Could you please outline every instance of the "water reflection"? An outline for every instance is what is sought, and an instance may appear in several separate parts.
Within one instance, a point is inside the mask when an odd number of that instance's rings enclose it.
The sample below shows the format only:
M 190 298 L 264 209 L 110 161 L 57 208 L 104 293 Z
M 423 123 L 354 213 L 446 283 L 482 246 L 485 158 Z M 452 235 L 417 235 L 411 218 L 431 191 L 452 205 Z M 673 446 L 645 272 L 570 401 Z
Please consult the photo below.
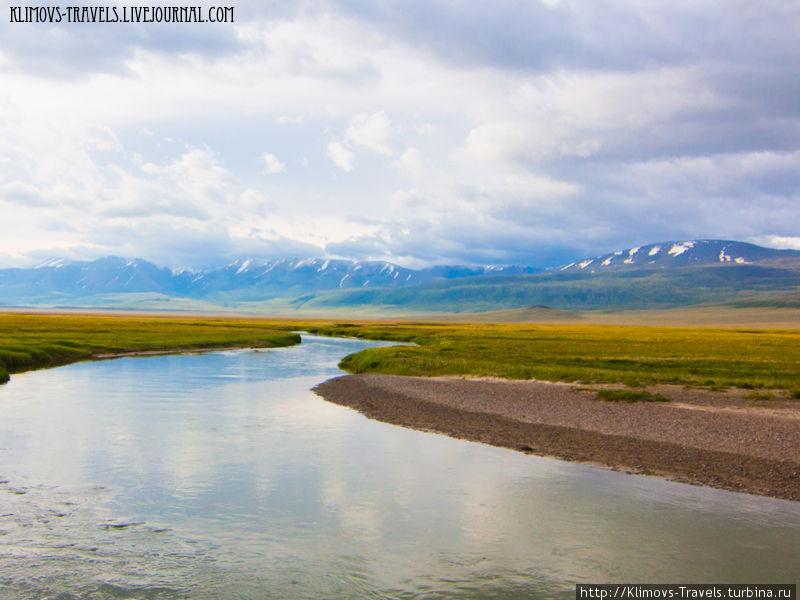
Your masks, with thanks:
M 611 581 L 714 582 L 797 581 L 800 550 L 800 509 L 797 504 L 623 475 L 371 422 L 347 409 L 326 403 L 307 390 L 336 372 L 340 357 L 372 343 L 307 337 L 302 346 L 261 352 L 237 351 L 87 363 L 17 376 L 0 393 L 0 533 L 0 598 L 80 597 L 214 598 L 319 597 L 574 597 L 574 583 Z

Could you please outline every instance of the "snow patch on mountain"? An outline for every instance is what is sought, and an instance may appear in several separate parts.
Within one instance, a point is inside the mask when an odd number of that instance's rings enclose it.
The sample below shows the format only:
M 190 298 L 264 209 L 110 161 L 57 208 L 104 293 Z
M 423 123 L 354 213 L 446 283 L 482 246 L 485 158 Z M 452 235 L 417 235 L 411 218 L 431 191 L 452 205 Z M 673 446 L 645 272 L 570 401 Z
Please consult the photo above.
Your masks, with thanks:
M 605 259 L 601 264 L 603 266 L 610 266 L 614 258 L 623 254 L 623 251 L 615 251 L 612 255 Z
M 640 249 L 640 247 L 635 247 L 631 249 L 630 249 L 628 253 L 628 258 L 627 258 L 622 262 L 625 264 L 632 264 L 634 260 L 634 256 L 637 254 Z
M 73 263 L 69 260 L 64 258 L 51 258 L 39 264 L 34 267 L 35 269 L 46 268 L 62 268 Z
M 308 265 L 312 265 L 316 263 L 316 259 L 310 258 L 306 258 L 308 259 L 304 259 L 300 260 L 294 265 L 293 270 L 295 270 Z
M 251 259 L 248 259 L 244 261 L 236 272 L 237 275 L 244 272 L 248 270 L 249 266 L 253 263 Z
M 668 254 L 677 257 L 694 247 L 695 242 L 689 241 L 688 242 L 678 243 L 673 244 L 673 245 L 668 252 Z

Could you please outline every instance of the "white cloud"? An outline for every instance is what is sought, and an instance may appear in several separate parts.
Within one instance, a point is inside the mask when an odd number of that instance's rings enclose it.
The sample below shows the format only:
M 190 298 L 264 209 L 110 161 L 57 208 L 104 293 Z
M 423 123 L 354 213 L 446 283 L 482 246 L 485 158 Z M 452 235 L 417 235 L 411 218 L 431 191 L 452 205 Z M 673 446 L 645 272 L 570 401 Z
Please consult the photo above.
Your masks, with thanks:
M 298 116 L 292 116 L 282 115 L 276 118 L 276 123 L 283 125 L 291 124 L 296 125 L 300 125 L 304 123 L 305 119 L 302 115 Z
M 104 213 L 113 217 L 141 217 L 146 218 L 161 214 L 203 220 L 212 219 L 225 205 L 227 196 L 235 181 L 234 176 L 220 164 L 210 147 L 187 149 L 180 157 L 165 165 L 146 163 L 139 168 L 145 176 L 117 171 L 125 189 L 112 201 L 104 206 Z
M 335 165 L 346 172 L 352 171 L 353 165 L 354 154 L 340 143 L 336 142 L 332 142 L 327 145 L 327 155 Z
M 417 148 L 407 148 L 393 164 L 396 167 L 402 169 L 410 175 L 419 178 L 423 173 L 425 168 L 421 153 Z
M 379 111 L 372 114 L 358 114 L 351 119 L 345 134 L 346 139 L 354 144 L 382 154 L 389 155 L 393 154 L 394 134 L 391 121 L 383 111 Z
M 0 198 L 9 202 L 14 202 L 25 207 L 46 206 L 51 205 L 36 187 L 27 183 L 18 181 L 13 181 L 8 183 L 0 184 Z
M 752 241 L 755 243 L 769 247 L 781 249 L 789 249 L 800 250 L 800 236 L 789 236 L 768 235 L 764 236 L 760 236 Z
M 542 240 L 580 254 L 671 238 L 720 237 L 794 239 L 799 219 L 800 52 L 796 39 L 800 12 L 777 1 L 760 11 L 741 0 L 727 4 L 596 1 L 576 8 L 569 2 L 454 5 L 439 1 L 407 3 L 401 12 L 383 4 L 333 3 L 264 9 L 252 5 L 251 18 L 224 29 L 142 37 L 113 27 L 29 29 L 0 24 L 3 91 L 0 100 L 0 206 L 7 216 L 0 251 L 12 257 L 37 248 L 82 248 L 119 254 L 147 247 L 143 239 L 175 230 L 174 245 L 156 244 L 164 253 L 158 262 L 171 264 L 179 242 L 194 249 L 215 244 L 224 252 L 278 242 L 310 248 L 352 240 L 350 248 L 425 261 L 435 256 L 522 260 L 525 241 Z M 329 161 L 351 175 L 331 178 Z M 263 139 L 285 159 L 264 152 Z M 66 51 L 53 64 L 53 44 Z
M 265 153 L 260 156 L 262 162 L 264 162 L 265 166 L 265 172 L 268 174 L 277 174 L 283 172 L 285 168 L 285 163 L 281 162 L 274 154 Z

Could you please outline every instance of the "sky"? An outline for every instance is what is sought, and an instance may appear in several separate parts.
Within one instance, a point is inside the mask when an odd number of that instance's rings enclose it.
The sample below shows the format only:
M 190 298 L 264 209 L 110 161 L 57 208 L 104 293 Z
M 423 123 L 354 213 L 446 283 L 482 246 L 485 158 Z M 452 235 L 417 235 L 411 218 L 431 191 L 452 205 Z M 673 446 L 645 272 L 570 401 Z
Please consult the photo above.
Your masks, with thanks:
M 667 240 L 734 239 L 780 248 L 800 248 L 800 4 L 795 0 L 544 0 L 479 2 L 443 0 L 338 0 L 307 2 L 233 0 L 235 23 L 10 23 L 12 2 L 0 1 L 0 267 L 30 266 L 52 257 L 91 259 L 108 255 L 139 257 L 170 267 L 211 267 L 243 257 L 333 257 L 389 261 L 412 268 L 435 264 L 519 264 L 551 266 L 618 249 Z

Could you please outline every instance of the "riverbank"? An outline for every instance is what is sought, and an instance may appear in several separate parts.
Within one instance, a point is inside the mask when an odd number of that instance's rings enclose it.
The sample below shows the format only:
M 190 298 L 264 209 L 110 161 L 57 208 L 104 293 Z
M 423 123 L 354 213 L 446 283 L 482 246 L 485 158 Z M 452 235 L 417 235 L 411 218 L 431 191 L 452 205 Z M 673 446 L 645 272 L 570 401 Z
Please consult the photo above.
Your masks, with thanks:
M 85 315 L 0 313 L 0 384 L 7 382 L 10 374 L 43 368 L 59 366 L 79 361 L 132 355 L 163 354 L 248 347 L 261 348 L 290 346 L 302 342 L 299 334 L 286 330 L 286 324 L 263 320 L 225 318 Z
M 606 402 L 597 400 L 596 393 L 570 384 L 445 377 L 432 378 L 369 374 L 336 377 L 317 386 L 313 390 L 328 401 L 354 408 L 371 418 L 385 422 L 560 459 L 599 465 L 617 470 L 736 491 L 800 501 L 800 407 L 796 401 L 754 398 L 746 389 L 717 392 L 665 385 L 654 386 L 649 390 L 666 396 L 671 402 Z
M 413 343 L 385 348 L 373 348 L 345 357 L 339 366 L 349 373 L 377 373 L 408 376 L 494 376 L 516 380 L 527 380 L 624 384 L 631 387 L 669 383 L 708 388 L 740 388 L 780 390 L 779 395 L 793 395 L 800 400 L 800 330 L 729 330 L 701 328 L 592 326 L 580 325 L 441 323 L 374 323 L 309 324 L 299 328 L 316 334 Z

